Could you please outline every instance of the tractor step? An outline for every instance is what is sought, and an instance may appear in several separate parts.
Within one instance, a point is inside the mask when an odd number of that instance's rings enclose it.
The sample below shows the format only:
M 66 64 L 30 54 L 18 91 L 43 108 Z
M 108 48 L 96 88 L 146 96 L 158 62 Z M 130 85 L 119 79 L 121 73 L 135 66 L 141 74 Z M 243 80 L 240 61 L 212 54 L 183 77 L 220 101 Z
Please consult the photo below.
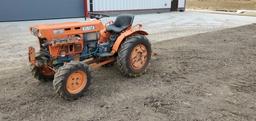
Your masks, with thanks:
M 111 53 L 103 53 L 99 54 L 99 58 L 100 56 L 101 58 L 113 56 L 113 54 Z

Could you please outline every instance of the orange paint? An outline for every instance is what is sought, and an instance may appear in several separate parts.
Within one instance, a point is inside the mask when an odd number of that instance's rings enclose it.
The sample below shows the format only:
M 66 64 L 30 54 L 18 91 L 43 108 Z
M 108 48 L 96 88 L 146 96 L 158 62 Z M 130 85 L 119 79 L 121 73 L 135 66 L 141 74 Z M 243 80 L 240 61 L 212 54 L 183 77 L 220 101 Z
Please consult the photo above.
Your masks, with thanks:
M 85 87 L 87 83 L 87 74 L 85 72 L 81 71 L 76 71 L 72 73 L 71 73 L 68 78 L 66 83 L 66 87 L 67 91 L 71 94 L 77 94 L 81 92 Z
M 112 53 L 115 54 L 118 50 L 122 42 L 126 40 L 124 39 L 132 35 L 139 34 L 144 35 L 148 35 L 148 33 L 142 30 L 142 25 L 138 24 L 139 25 L 136 25 L 127 29 L 127 30 L 122 33 L 121 34 L 117 39 L 114 44 L 112 49 Z
M 35 55 L 36 57 L 35 52 L 35 48 L 31 47 L 29 47 L 29 53 L 28 51 L 29 58 L 29 62 L 33 65 L 35 65 L 36 61 Z
M 100 36 L 99 43 L 102 43 L 107 42 L 108 38 L 109 40 L 110 33 L 105 30 L 107 29 L 104 29 L 100 31 Z
M 105 27 L 100 20 L 92 20 L 94 21 L 78 22 L 69 22 L 54 24 L 49 24 L 37 25 L 30 28 L 34 28 L 38 29 L 42 36 L 42 37 L 39 38 L 45 38 L 49 41 L 51 41 L 55 39 L 61 39 L 66 37 L 72 35 L 82 34 L 88 32 L 98 32 L 103 29 L 105 28 Z M 63 32 L 65 33 L 58 34 L 54 34 L 53 32 L 54 30 L 58 30 L 61 29 L 67 29 Z M 89 27 L 87 26 L 93 26 L 96 28 L 92 30 L 84 30 L 81 28 L 85 27 Z
M 50 56 L 54 59 L 60 56 L 64 56 L 69 55 L 69 56 L 78 57 L 76 60 L 79 61 L 79 56 L 82 52 L 84 48 L 85 43 L 84 38 L 84 34 L 87 33 L 99 33 L 99 38 L 98 42 L 103 43 L 108 41 L 111 34 L 111 32 L 106 32 L 106 28 L 108 25 L 113 23 L 113 21 L 109 21 L 107 24 L 103 24 L 100 20 L 90 20 L 92 21 L 80 22 L 69 22 L 54 24 L 47 24 L 37 25 L 30 28 L 31 31 L 38 36 L 40 40 L 44 40 L 46 41 L 44 42 L 49 44 L 48 48 Z M 131 27 L 128 27 L 126 30 L 121 33 L 113 45 L 111 53 L 114 55 L 118 50 L 123 41 L 128 37 L 134 35 L 139 34 L 144 35 L 148 35 L 148 33 L 142 30 L 142 26 L 143 25 L 139 24 Z M 99 62 L 90 64 L 93 68 L 97 68 L 108 63 L 115 61 L 115 58 L 109 58 Z M 29 60 L 31 64 L 35 64 L 35 51 L 33 47 L 29 48 Z M 47 68 L 42 69 L 44 70 L 45 74 L 52 74 L 51 70 Z
M 38 37 L 43 38 L 45 38 L 47 42 L 53 43 L 52 46 L 49 46 L 49 50 L 50 54 L 53 58 L 56 58 L 61 55 L 64 49 L 67 56 L 68 55 L 73 55 L 80 54 L 82 51 L 84 47 L 82 46 L 84 45 L 83 36 L 84 33 L 96 32 L 100 32 L 101 30 L 105 30 L 106 28 L 100 20 L 91 20 L 93 21 L 79 22 L 68 22 L 56 24 L 49 24 L 39 25 L 31 27 L 31 32 L 33 28 L 39 30 L 39 32 L 41 36 Z M 74 36 L 79 35 L 81 39 L 77 41 L 71 41 L 70 43 L 66 42 L 62 44 L 63 43 L 54 43 L 53 41 L 60 39 L 65 39 L 74 37 Z M 100 33 L 103 38 L 101 38 L 101 41 L 104 42 L 106 41 L 108 37 L 107 33 L 102 32 Z M 94 29 L 87 30 L 83 29 L 86 27 L 91 27 Z M 77 46 L 80 45 L 80 49 L 77 49 Z M 70 48 L 71 46 L 75 47 L 74 49 Z M 53 32 L 55 31 L 56 33 Z
M 130 64 L 131 62 L 132 67 L 134 70 L 138 70 L 142 69 L 145 65 L 147 61 L 147 57 L 148 55 L 147 50 L 145 46 L 146 45 L 141 44 L 137 44 L 139 45 L 136 45 L 133 49 L 131 53 L 130 60 Z

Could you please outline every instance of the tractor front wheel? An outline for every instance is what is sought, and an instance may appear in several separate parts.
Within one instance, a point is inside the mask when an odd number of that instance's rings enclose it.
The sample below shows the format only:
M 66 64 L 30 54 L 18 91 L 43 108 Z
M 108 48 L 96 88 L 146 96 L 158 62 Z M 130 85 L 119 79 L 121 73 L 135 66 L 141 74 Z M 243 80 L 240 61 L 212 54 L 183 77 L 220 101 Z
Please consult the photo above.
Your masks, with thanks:
M 91 77 L 89 67 L 88 65 L 78 62 L 71 62 L 66 64 L 62 67 L 60 67 L 55 75 L 53 82 L 53 85 L 56 92 L 63 98 L 67 100 L 75 100 L 82 96 L 83 94 L 89 86 L 91 82 Z
M 56 73 L 48 67 L 39 67 L 32 65 L 31 66 L 31 70 L 32 74 L 34 77 L 35 78 L 39 81 L 42 82 L 52 81 L 54 77 L 54 73 Z
M 137 35 L 135 36 L 134 36 L 127 38 L 121 46 L 118 53 L 117 62 L 119 66 L 119 68 L 122 74 L 129 77 L 136 77 L 146 72 L 146 69 L 148 65 L 151 58 L 151 45 L 149 41 L 145 36 L 141 35 Z

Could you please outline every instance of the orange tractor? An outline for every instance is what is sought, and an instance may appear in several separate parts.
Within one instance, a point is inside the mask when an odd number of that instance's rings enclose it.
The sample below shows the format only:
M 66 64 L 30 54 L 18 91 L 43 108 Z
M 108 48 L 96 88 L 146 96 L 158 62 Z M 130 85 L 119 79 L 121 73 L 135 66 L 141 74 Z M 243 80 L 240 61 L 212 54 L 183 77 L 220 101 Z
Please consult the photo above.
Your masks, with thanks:
M 30 28 L 33 35 L 37 37 L 39 41 L 40 49 L 37 53 L 34 48 L 29 46 L 29 60 L 32 66 L 32 73 L 35 78 L 40 81 L 53 81 L 54 90 L 63 98 L 67 100 L 72 100 L 77 99 L 82 96 L 91 83 L 91 70 L 106 65 L 110 65 L 116 62 L 117 63 L 122 74 L 128 77 L 135 77 L 139 76 L 145 72 L 151 58 L 151 45 L 149 41 L 146 37 L 148 33 L 142 30 L 142 25 L 139 24 L 132 27 L 134 16 L 132 15 L 121 15 L 117 17 L 115 21 L 111 21 L 105 24 L 104 24 L 99 20 L 105 16 L 103 15 L 91 14 L 91 20 L 84 22 L 70 22 L 55 24 L 46 24 L 34 26 Z

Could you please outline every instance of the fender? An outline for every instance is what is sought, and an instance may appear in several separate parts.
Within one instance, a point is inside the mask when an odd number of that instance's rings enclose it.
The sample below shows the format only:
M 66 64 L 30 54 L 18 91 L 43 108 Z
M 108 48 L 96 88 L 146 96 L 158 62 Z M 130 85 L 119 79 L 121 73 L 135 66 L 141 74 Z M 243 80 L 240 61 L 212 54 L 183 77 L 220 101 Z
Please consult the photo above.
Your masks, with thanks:
M 110 53 L 115 54 L 117 52 L 122 42 L 125 41 L 126 38 L 130 36 L 136 34 L 147 35 L 149 34 L 145 31 L 141 30 L 141 26 L 140 24 L 138 29 L 135 29 L 136 26 L 130 29 L 129 29 L 122 33 L 121 34 L 117 39 L 114 44 L 112 48 L 112 52 Z

